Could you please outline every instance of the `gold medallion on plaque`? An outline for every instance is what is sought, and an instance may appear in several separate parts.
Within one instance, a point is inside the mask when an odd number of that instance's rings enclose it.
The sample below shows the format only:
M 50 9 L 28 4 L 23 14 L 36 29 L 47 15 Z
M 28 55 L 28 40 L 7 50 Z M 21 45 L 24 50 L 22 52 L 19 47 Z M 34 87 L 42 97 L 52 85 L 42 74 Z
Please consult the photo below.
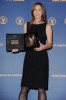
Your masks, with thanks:
M 2 24 L 6 24 L 8 20 L 7 17 L 3 16 L 1 16 L 0 19 L 0 23 Z
M 22 25 L 24 23 L 24 19 L 22 17 L 18 17 L 17 19 L 16 17 L 16 22 L 18 25 Z
M 32 34 L 28 35 L 25 39 L 25 44 L 27 47 L 31 47 L 36 44 L 37 40 L 36 42 L 37 39 L 35 35 L 36 34 Z
M 56 23 L 56 19 L 54 17 L 50 17 L 48 20 L 48 23 L 51 25 L 55 25 Z

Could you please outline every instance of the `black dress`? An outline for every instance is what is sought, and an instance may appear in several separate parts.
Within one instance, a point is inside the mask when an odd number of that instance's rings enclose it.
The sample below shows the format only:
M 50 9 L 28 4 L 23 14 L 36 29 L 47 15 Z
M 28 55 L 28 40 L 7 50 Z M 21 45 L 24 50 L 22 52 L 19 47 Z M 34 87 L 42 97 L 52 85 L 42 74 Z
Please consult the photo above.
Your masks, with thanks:
M 23 73 L 21 85 L 23 88 L 23 86 L 26 87 L 34 89 L 42 88 L 43 89 L 48 90 L 48 74 L 49 70 L 48 63 L 48 57 L 47 50 L 38 51 L 32 50 L 26 52 L 24 60 Z M 29 22 L 27 22 L 27 32 L 32 32 L 37 31 L 39 35 L 39 39 L 42 44 L 46 44 L 46 38 L 47 40 L 45 29 L 46 31 L 46 24 L 48 23 L 36 24 L 31 24 L 31 25 L 29 29 Z

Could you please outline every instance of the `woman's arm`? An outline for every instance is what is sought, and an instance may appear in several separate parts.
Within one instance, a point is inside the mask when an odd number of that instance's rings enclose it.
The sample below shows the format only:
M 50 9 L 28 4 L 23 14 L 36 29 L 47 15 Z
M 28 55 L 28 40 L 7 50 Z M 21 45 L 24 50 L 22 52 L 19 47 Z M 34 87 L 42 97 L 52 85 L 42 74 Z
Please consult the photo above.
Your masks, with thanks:
M 38 48 L 34 48 L 34 50 L 39 51 L 52 48 L 52 29 L 50 24 L 47 24 L 46 27 L 46 34 L 48 43 L 44 45 L 45 44 L 42 44 L 39 40 L 40 47 Z
M 23 32 L 26 33 L 27 31 L 27 23 L 24 23 L 23 28 Z
M 49 49 L 52 48 L 52 28 L 50 24 L 47 24 L 46 27 L 46 34 L 48 43 L 49 44 L 45 45 L 45 49 Z

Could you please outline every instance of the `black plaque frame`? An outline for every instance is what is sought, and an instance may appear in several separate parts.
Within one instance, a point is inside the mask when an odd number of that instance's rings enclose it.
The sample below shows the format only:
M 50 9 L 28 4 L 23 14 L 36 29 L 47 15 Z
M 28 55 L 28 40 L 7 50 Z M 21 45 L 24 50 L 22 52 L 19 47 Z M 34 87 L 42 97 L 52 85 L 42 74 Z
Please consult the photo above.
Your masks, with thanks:
M 11 49 L 16 49 L 16 48 L 20 50 L 18 51 L 23 51 L 32 50 L 34 48 L 39 46 L 39 44 L 38 33 L 36 32 L 30 32 L 32 33 L 28 33 L 24 34 L 24 33 L 21 34 L 17 33 L 19 34 L 14 33 L 16 34 L 7 33 L 6 36 L 6 50 L 7 52 L 11 52 L 13 50 Z M 27 47 L 25 43 L 25 38 L 31 34 L 34 34 L 36 37 L 36 43 L 31 47 Z

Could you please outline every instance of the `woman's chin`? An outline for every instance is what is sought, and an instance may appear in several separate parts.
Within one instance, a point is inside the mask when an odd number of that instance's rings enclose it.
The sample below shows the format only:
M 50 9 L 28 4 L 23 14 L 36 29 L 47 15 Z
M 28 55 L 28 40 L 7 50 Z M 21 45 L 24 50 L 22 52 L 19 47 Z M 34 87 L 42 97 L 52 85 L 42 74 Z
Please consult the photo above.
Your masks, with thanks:
M 35 16 L 35 20 L 36 19 L 42 18 L 39 16 Z

